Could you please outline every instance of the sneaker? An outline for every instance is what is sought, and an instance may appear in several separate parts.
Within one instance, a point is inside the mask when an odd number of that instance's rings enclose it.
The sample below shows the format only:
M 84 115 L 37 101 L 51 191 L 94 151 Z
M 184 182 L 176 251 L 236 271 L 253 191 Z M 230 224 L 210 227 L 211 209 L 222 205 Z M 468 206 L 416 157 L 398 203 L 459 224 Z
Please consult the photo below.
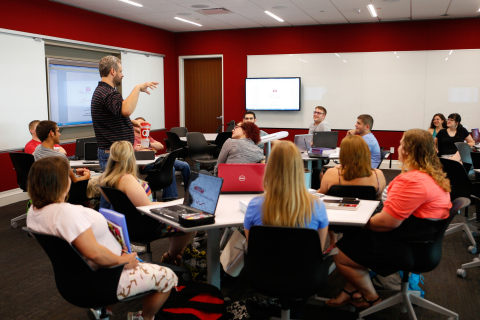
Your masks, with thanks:
M 144 246 L 139 246 L 131 244 L 131 251 L 134 252 L 141 254 L 145 253 L 146 249 Z
M 139 311 L 135 312 L 129 312 L 127 318 L 127 320 L 144 320 L 143 316 L 142 315 L 142 311 Z

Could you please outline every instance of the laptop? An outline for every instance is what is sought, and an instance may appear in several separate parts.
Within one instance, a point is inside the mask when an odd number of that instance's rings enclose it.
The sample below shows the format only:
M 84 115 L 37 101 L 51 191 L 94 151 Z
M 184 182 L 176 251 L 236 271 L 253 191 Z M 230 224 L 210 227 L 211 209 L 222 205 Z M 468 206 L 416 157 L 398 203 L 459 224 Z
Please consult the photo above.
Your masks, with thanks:
M 296 135 L 294 138 L 294 143 L 297 147 L 301 153 L 308 152 L 311 147 L 311 144 L 313 136 L 312 134 L 304 134 L 302 135 Z
M 84 147 L 84 164 L 93 164 L 98 163 L 98 146 L 97 142 L 85 142 Z
M 217 207 L 219 197 L 223 182 L 223 179 L 218 177 L 196 173 L 191 173 L 190 182 L 186 192 L 183 204 L 179 205 L 175 205 L 158 208 L 150 209 L 151 212 L 162 217 L 176 222 L 180 222 L 180 215 L 187 214 L 195 214 L 204 213 L 214 215 Z
M 76 139 L 75 158 L 75 160 L 84 160 L 84 144 L 87 142 L 97 142 L 96 137 L 91 137 L 87 138 L 82 138 Z
M 336 131 L 324 131 L 322 132 L 314 132 L 313 139 L 313 147 L 318 148 L 328 148 L 333 149 L 337 148 L 338 136 L 338 132 Z
M 153 151 L 134 151 L 136 160 L 155 160 L 155 151 L 151 150 Z
M 218 164 L 218 177 L 224 178 L 223 185 L 220 193 L 264 193 L 263 180 L 265 169 L 265 164 L 261 163 L 237 164 L 223 164 Z

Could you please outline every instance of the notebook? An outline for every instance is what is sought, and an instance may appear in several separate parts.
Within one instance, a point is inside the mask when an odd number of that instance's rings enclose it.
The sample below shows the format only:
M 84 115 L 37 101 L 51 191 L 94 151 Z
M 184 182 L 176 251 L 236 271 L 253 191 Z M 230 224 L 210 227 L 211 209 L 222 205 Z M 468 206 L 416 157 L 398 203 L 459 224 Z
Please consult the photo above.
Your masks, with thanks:
M 263 182 L 263 178 L 265 170 L 265 164 L 261 163 L 251 163 L 247 164 L 218 164 L 218 176 L 224 179 L 221 191 L 223 193 L 264 193 Z
M 216 209 L 221 188 L 223 183 L 223 179 L 218 177 L 196 173 L 191 173 L 190 182 L 182 205 L 175 205 L 158 208 L 150 209 L 152 213 L 179 223 L 181 215 L 196 214 L 202 214 L 202 213 L 214 215 Z
M 312 134 L 305 134 L 301 135 L 296 135 L 294 138 L 294 142 L 297 147 L 301 153 L 306 152 L 308 152 L 311 147 L 311 144 L 313 136 Z
M 84 163 L 98 163 L 98 147 L 97 142 L 85 142 L 84 147 Z
M 99 212 L 104 216 L 107 221 L 109 229 L 123 248 L 124 245 L 130 254 L 131 252 L 131 247 L 128 232 L 125 216 L 124 215 L 110 209 L 100 208 Z

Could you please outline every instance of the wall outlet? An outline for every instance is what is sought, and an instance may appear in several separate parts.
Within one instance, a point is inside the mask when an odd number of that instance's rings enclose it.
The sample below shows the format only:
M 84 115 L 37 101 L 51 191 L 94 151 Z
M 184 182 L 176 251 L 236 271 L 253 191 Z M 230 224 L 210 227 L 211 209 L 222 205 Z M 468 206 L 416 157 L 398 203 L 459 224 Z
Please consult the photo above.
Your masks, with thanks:
M 390 153 L 393 154 L 395 149 L 396 148 L 392 147 L 390 149 Z

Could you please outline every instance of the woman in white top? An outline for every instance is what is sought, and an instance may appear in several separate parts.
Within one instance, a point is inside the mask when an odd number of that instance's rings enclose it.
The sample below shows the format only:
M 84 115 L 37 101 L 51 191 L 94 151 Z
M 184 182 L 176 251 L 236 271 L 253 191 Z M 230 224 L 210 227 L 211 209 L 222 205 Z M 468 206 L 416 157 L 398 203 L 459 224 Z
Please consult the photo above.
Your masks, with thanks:
M 105 218 L 97 211 L 87 208 L 70 204 L 65 202 L 71 183 L 68 176 L 69 166 L 66 160 L 59 157 L 49 157 L 38 160 L 33 164 L 28 177 L 28 191 L 32 204 L 27 217 L 27 226 L 36 231 L 61 237 L 73 245 L 84 257 L 93 268 L 104 268 L 125 263 L 117 288 L 117 298 L 121 300 L 139 293 L 154 290 L 158 291 L 143 298 L 143 307 L 142 312 L 129 313 L 128 319 L 152 319 L 161 307 L 168 297 L 172 288 L 177 285 L 177 276 L 170 269 L 157 265 L 145 263 L 139 263 L 136 258 L 137 253 L 126 253 L 110 232 Z M 155 278 L 160 281 L 156 282 Z

